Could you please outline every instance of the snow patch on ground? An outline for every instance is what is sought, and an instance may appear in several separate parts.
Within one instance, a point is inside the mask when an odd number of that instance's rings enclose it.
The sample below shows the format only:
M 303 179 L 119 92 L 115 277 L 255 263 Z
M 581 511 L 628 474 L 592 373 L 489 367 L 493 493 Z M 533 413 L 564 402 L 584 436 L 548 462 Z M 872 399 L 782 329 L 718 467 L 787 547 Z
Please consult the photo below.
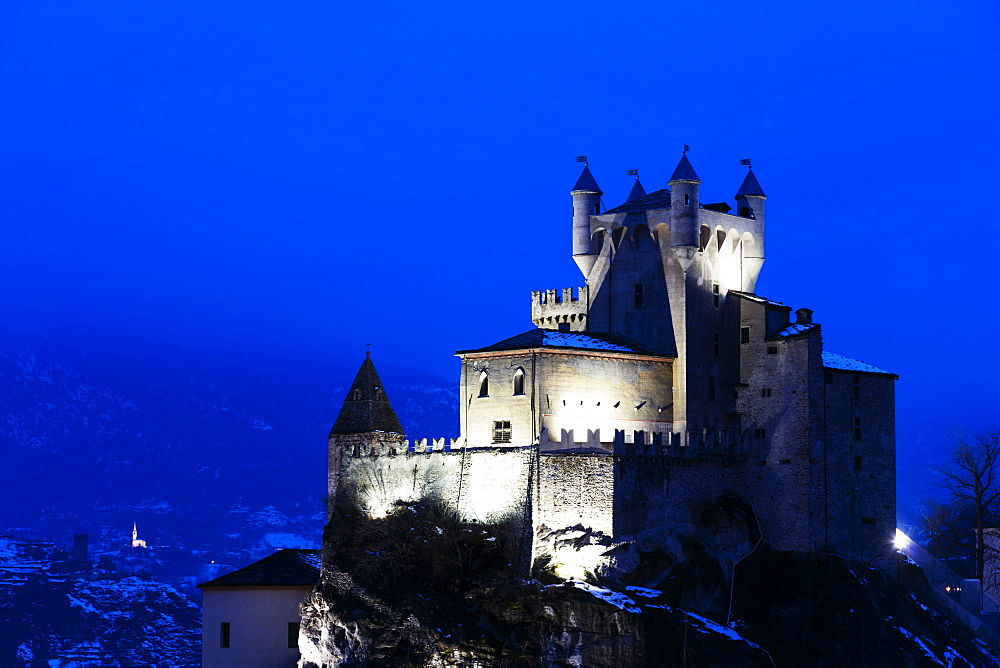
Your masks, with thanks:
M 944 666 L 949 665 L 944 663 L 933 653 L 924 640 L 911 633 L 902 627 L 893 627 L 898 631 L 906 638 L 915 643 L 930 660 L 939 665 Z
M 576 580 L 570 580 L 562 585 L 550 585 L 553 586 L 572 586 L 578 589 L 585 591 L 607 603 L 625 611 L 635 613 L 641 613 L 642 611 L 638 606 L 635 601 L 624 594 Z

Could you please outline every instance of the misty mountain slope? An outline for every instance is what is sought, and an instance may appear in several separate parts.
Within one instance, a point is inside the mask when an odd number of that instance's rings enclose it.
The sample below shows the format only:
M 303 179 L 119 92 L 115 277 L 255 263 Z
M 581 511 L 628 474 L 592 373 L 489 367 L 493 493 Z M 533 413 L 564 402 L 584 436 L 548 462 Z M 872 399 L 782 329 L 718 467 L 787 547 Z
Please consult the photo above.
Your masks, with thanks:
M 5 525 L 37 529 L 54 520 L 62 529 L 75 531 L 99 520 L 96 515 L 132 510 L 140 517 L 159 514 L 163 532 L 210 543 L 225 526 L 230 533 L 244 524 L 271 531 L 288 530 L 286 524 L 307 521 L 319 540 L 326 483 L 326 436 L 357 369 L 354 363 L 320 369 L 314 360 L 277 359 L 259 360 L 138 345 L 131 346 L 79 341 L 35 344 L 9 341 L 0 350 L 0 446 L 9 464 L 0 468 L 0 487 L 8 491 L 0 517 Z M 396 382 L 387 389 L 405 427 L 416 437 L 458 436 L 455 389 L 441 379 L 412 377 L 413 385 Z M 386 384 L 396 371 L 385 370 Z

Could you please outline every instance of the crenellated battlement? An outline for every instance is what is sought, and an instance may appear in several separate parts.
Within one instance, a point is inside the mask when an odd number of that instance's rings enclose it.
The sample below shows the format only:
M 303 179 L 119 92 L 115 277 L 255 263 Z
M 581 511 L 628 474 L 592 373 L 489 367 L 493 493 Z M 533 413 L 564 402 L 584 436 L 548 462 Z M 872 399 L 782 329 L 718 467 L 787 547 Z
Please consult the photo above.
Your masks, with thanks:
M 562 324 L 571 331 L 586 331 L 586 321 L 589 304 L 589 290 L 587 286 L 539 291 L 532 291 L 532 321 L 537 327 L 545 329 L 559 329 Z
M 612 441 L 602 440 L 601 429 L 587 429 L 580 433 L 573 429 L 560 429 L 558 434 L 543 427 L 539 441 L 542 450 L 547 452 L 572 451 L 604 452 L 610 454 L 656 456 L 678 458 L 732 456 L 745 456 L 750 441 L 748 435 L 735 430 L 723 429 L 699 430 L 687 433 L 664 431 L 635 431 L 615 430 Z

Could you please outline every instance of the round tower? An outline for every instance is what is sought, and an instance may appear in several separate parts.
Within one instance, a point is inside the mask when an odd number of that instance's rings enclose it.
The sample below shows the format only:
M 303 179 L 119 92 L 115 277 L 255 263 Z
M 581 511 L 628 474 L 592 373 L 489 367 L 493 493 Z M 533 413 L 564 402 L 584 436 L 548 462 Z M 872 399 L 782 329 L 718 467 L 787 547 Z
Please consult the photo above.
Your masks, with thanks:
M 699 204 L 699 192 L 700 180 L 687 157 L 685 152 L 673 173 L 668 183 L 671 189 L 671 226 L 674 246 L 699 246 L 698 218 Z
M 590 216 L 600 214 L 601 196 L 603 194 L 591 173 L 586 163 L 584 169 L 570 193 L 573 199 L 573 230 L 572 251 L 574 259 L 586 278 L 597 257 L 591 254 L 591 239 Z
M 765 257 L 764 248 L 764 222 L 766 197 L 763 190 L 750 167 L 746 176 L 735 197 L 736 201 L 736 213 L 739 217 L 747 219 L 744 228 L 752 236 L 752 240 L 744 236 L 742 289 L 749 292 L 753 292 Z

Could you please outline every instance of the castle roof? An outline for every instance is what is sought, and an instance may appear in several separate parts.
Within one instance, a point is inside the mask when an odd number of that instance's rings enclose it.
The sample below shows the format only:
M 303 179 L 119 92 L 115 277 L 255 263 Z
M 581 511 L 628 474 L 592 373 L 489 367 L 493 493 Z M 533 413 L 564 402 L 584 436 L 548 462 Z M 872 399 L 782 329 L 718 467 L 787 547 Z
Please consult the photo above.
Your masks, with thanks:
M 750 168 L 741 186 L 736 194 L 736 197 L 744 196 L 748 195 L 765 196 L 764 192 L 751 169 Z
M 643 345 L 623 335 L 611 333 L 577 332 L 562 332 L 553 330 L 533 329 L 484 348 L 459 351 L 459 354 L 529 349 L 534 348 L 560 348 L 584 350 L 595 350 L 667 357 L 671 356 Z
M 896 376 L 897 375 L 864 362 L 825 351 L 822 354 L 823 364 L 825 368 L 839 370 L 859 372 L 883 374 Z
M 330 434 L 352 434 L 378 432 L 404 433 L 400 422 L 389 401 L 386 393 L 369 355 L 367 354 L 351 387 L 348 392 L 336 421 Z
M 678 164 L 668 182 L 679 181 L 693 181 L 700 182 L 700 180 L 685 153 Z
M 634 199 L 629 199 L 623 204 L 617 207 L 604 212 L 606 214 L 639 212 L 651 210 L 664 209 L 670 208 L 671 191 L 668 189 L 661 189 Z
M 305 549 L 283 549 L 245 567 L 198 585 L 199 588 L 216 587 L 279 586 L 315 586 L 319 579 L 321 564 L 321 550 Z
M 572 191 L 593 191 L 603 193 L 596 182 L 587 165 L 586 164 L 578 180 L 572 189 Z
M 637 177 L 635 182 L 625 202 L 630 202 L 645 196 L 647 194 L 638 177 Z

